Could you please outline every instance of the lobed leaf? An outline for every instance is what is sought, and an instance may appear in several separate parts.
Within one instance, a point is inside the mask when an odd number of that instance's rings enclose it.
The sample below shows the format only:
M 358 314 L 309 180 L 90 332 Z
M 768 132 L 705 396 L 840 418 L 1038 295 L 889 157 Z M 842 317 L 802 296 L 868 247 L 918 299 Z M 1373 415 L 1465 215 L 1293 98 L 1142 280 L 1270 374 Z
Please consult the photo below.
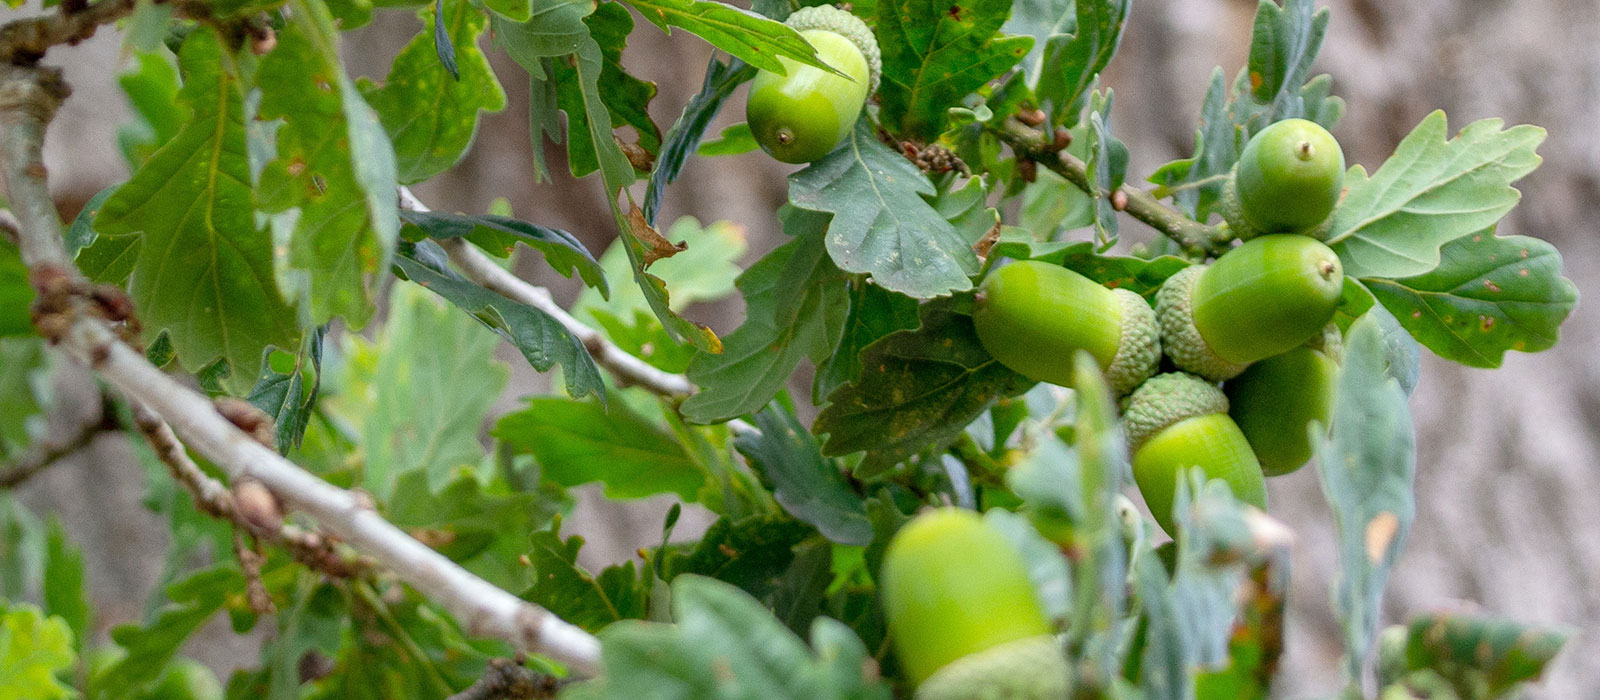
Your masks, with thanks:
M 0 697 L 31 698 L 50 700 L 75 697 L 74 689 L 58 680 L 58 674 L 64 674 L 75 662 L 72 633 L 66 621 L 58 617 L 47 617 L 33 606 L 24 604 L 7 604 L 0 599 Z
M 613 498 L 639 498 L 660 493 L 674 493 L 686 501 L 695 501 L 709 476 L 675 437 L 618 403 L 606 409 L 593 402 L 582 402 L 553 397 L 530 398 L 527 408 L 501 417 L 492 434 L 518 451 L 533 455 L 541 470 L 542 478 L 565 488 L 598 481 L 604 485 L 606 496 Z
M 362 80 L 358 86 L 386 129 L 395 151 L 397 181 L 406 184 L 423 181 L 454 166 L 464 156 L 475 135 L 480 111 L 496 112 L 506 107 L 506 97 L 485 55 L 477 48 L 477 40 L 489 23 L 485 13 L 466 0 L 439 0 L 437 11 L 427 7 L 416 13 L 424 25 L 422 31 L 410 40 L 394 59 L 388 77 L 381 86 Z M 435 54 L 435 15 L 444 19 L 436 28 L 449 45 L 453 44 L 451 65 L 443 63 Z
M 1578 304 L 1578 290 L 1571 280 L 1561 276 L 1561 256 L 1554 246 L 1542 240 L 1519 236 L 1498 237 L 1489 228 L 1443 244 L 1438 267 L 1427 273 L 1402 279 L 1362 278 L 1364 285 L 1413 337 L 1441 357 L 1472 367 L 1499 367 L 1505 351 L 1538 352 L 1556 345 L 1560 326 Z
M 643 208 L 647 221 L 654 225 L 660 204 L 666 188 L 681 172 L 692 155 L 696 154 L 706 131 L 736 88 L 756 75 L 756 68 L 732 57 L 725 64 L 714 55 L 708 63 L 701 89 L 689 101 L 665 138 L 649 180 Z M 755 141 L 750 137 L 752 148 Z
M 825 235 L 827 251 L 839 268 L 847 272 L 868 273 L 876 285 L 916 298 L 926 299 L 972 288 L 968 275 L 977 272 L 977 260 L 967 240 L 923 198 L 934 194 L 934 187 L 914 165 L 873 137 L 870 126 L 862 121 L 837 150 L 789 177 L 789 202 L 800 209 L 833 214 Z
M 595 288 L 603 295 L 610 294 L 605 275 L 600 264 L 574 235 L 564 230 L 550 228 L 504 216 L 492 215 L 467 215 L 439 212 L 425 212 L 406 210 L 399 214 L 406 227 L 400 231 L 403 239 L 414 242 L 423 236 L 438 240 L 464 238 L 492 255 L 503 258 L 509 257 L 519 241 L 540 252 L 551 267 L 570 279 L 575 270 L 587 286 Z
M 737 280 L 746 302 L 746 321 L 726 338 L 721 354 L 698 352 L 688 367 L 688 378 L 703 389 L 683 403 L 680 410 L 688 420 L 703 423 L 718 422 L 758 410 L 783 388 L 803 357 L 819 363 L 828 356 L 842 331 L 847 302 L 844 277 L 827 257 L 823 242 L 824 214 L 788 207 L 781 216 L 786 232 L 794 238 L 750 267 Z
M 1078 0 L 1074 3 L 1075 27 L 1072 35 L 1058 34 L 1045 39 L 1041 66 L 1034 91 L 1051 116 L 1050 123 L 1071 126 L 1077 124 L 1087 94 L 1118 49 L 1127 17 L 1131 8 L 1131 0 Z
M 92 228 L 105 236 L 141 234 L 127 284 L 149 339 L 165 330 L 181 367 L 193 373 L 221 358 L 231 368 L 226 388 L 237 395 L 246 392 L 257 376 L 265 347 L 297 347 L 301 335 L 294 310 L 285 302 L 273 275 L 273 251 L 269 234 L 255 225 L 250 166 L 246 151 L 244 92 L 237 66 L 212 30 L 191 32 L 181 52 L 186 81 L 178 97 L 192 115 L 166 145 L 157 150 L 132 178 L 101 204 Z
M 1425 118 L 1400 144 L 1393 155 L 1370 177 L 1358 166 L 1351 169 L 1345 180 L 1346 194 L 1335 212 L 1328 244 L 1339 254 L 1347 276 L 1397 278 L 1426 273 L 1439 265 L 1442 245 L 1492 226 L 1520 200 L 1520 193 L 1510 185 L 1536 168 L 1541 160 L 1534 150 L 1545 137 L 1545 130 L 1532 126 L 1519 126 L 1503 131 L 1501 119 L 1485 119 L 1466 126 L 1454 139 L 1446 140 L 1446 116 L 1439 110 Z
M 793 517 L 814 527 L 828 539 L 844 545 L 867 545 L 872 539 L 872 529 L 863 500 L 852 489 L 835 460 L 824 457 L 816 440 L 791 412 L 774 403 L 754 416 L 760 433 L 739 435 L 735 441 L 736 448 L 747 458 L 750 465 L 772 489 L 774 499 Z
M 648 589 L 639 582 L 633 561 L 606 568 L 597 578 L 577 564 L 577 556 L 584 542 L 583 538 L 575 535 L 564 540 L 559 535 L 559 521 L 551 529 L 534 532 L 529 557 L 534 575 L 535 584 L 521 597 L 545 608 L 561 619 L 588 630 L 597 632 L 620 620 L 644 618 L 647 612 L 649 600 Z
M 882 54 L 883 78 L 878 94 L 881 107 L 879 117 L 885 127 L 903 137 L 930 142 L 943 131 L 947 109 L 1021 61 L 1033 45 L 1032 37 L 997 37 L 997 32 L 1010 14 L 1011 0 L 974 0 L 958 4 L 920 0 L 895 0 L 878 3 L 876 33 Z

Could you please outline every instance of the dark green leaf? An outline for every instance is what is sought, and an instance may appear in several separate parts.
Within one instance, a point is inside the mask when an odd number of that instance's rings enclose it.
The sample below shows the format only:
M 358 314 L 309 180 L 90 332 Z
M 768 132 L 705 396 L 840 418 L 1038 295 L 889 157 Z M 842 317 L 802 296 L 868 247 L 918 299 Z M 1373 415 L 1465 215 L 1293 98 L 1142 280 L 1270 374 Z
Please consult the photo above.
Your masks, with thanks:
M 961 104 L 963 98 L 1020 62 L 1034 44 L 1031 37 L 997 37 L 997 32 L 1010 13 L 1011 0 L 974 0 L 956 5 L 912 0 L 878 2 L 876 35 L 882 52 L 883 78 L 878 94 L 881 105 L 880 117 L 885 127 L 904 137 L 931 142 L 943 129 L 948 108 Z
M 871 274 L 873 283 L 921 300 L 971 288 L 969 276 L 977 271 L 977 260 L 967 241 L 923 198 L 934 195 L 934 187 L 914 165 L 876 139 L 866 122 L 861 122 L 838 150 L 789 177 L 789 201 L 801 209 L 834 214 L 825 237 L 829 254 L 842 271 Z
M 1381 329 L 1376 321 L 1366 317 L 1353 324 L 1344 342 L 1344 357 L 1333 410 L 1330 436 L 1318 447 L 1318 471 L 1337 526 L 1341 571 L 1334 589 L 1335 608 L 1344 629 L 1348 678 L 1359 679 L 1377 628 L 1383 591 L 1390 569 L 1402 551 L 1414 514 L 1415 434 L 1403 389 L 1389 374 Z
M 595 403 L 549 397 L 531 398 L 526 409 L 502 416 L 493 431 L 494 436 L 519 450 L 533 455 L 540 465 L 544 479 L 568 487 L 599 481 L 605 485 L 606 495 L 613 498 L 638 498 L 659 493 L 672 493 L 692 502 L 709 477 L 673 436 L 629 410 L 624 404 L 614 403 L 608 410 Z
M 603 295 L 609 294 L 608 286 L 600 265 L 581 242 L 570 233 L 502 216 L 490 215 L 473 216 L 440 212 L 424 212 L 407 210 L 400 213 L 401 220 L 409 227 L 401 229 L 405 240 L 418 241 L 421 235 L 435 239 L 465 238 L 497 257 L 509 257 L 518 241 L 542 253 L 551 268 L 570 278 L 575 270 L 587 286 L 598 288 Z
M 593 41 L 598 43 L 603 61 L 599 74 L 598 93 L 610 116 L 604 131 L 610 139 L 610 130 L 630 125 L 638 136 L 637 146 L 652 153 L 660 148 L 660 132 L 648 115 L 647 106 L 656 93 L 656 86 L 628 74 L 622 66 L 622 53 L 634 26 L 632 17 L 621 3 L 603 3 L 583 19 Z M 585 92 L 575 64 L 558 60 L 545 63 L 555 87 L 557 106 L 568 115 L 568 155 L 571 172 L 576 177 L 586 176 L 599 168 L 594 140 L 599 132 L 590 128 Z
M 792 413 L 775 404 L 756 414 L 756 422 L 760 433 L 740 435 L 734 443 L 752 466 L 772 488 L 774 499 L 792 516 L 811 525 L 832 541 L 848 545 L 865 545 L 872 540 L 872 530 L 863 501 L 850 487 L 836 461 L 824 457 L 815 439 Z
M 1072 126 L 1077 123 L 1084 98 L 1100 74 L 1110 62 L 1120 43 L 1124 24 L 1131 6 L 1131 0 L 1078 0 L 1074 3 L 1076 16 L 1075 31 L 1071 36 L 1056 34 L 1045 41 L 1036 93 L 1051 115 L 1050 123 Z
M 18 246 L 0 237 L 0 337 L 24 335 L 32 335 L 34 331 L 30 311 L 35 295 L 34 289 L 29 281 L 28 268 L 23 264 Z
M 1572 631 L 1565 628 L 1521 623 L 1510 620 L 1471 614 L 1432 613 L 1418 616 L 1400 630 L 1403 637 L 1395 659 L 1380 659 L 1380 683 L 1390 683 L 1399 679 L 1394 677 L 1405 671 L 1432 670 L 1450 682 L 1463 699 L 1512 697 L 1507 693 L 1521 684 L 1539 679 L 1546 667 L 1560 652 L 1572 635 Z
M 380 86 L 364 80 L 359 85 L 364 97 L 376 111 L 394 146 L 397 178 L 403 184 L 423 181 L 454 166 L 464 155 L 474 138 L 480 110 L 494 112 L 506 107 L 505 95 L 488 61 L 476 44 L 488 23 L 485 13 L 466 0 L 437 0 L 436 9 L 423 9 L 417 13 L 425 27 L 395 57 L 386 81 Z M 435 16 L 446 18 L 444 22 L 436 25 Z
M 180 646 L 202 625 L 216 614 L 245 584 L 243 576 L 233 566 L 216 566 L 196 573 L 168 588 L 167 593 L 173 604 L 164 608 L 145 626 L 131 624 L 118 626 L 111 631 L 111 638 L 128 652 L 126 656 L 97 677 L 101 686 L 111 691 L 105 698 L 111 700 L 128 697 L 156 679 Z
M 822 404 L 835 390 L 859 376 L 862 369 L 860 354 L 865 347 L 896 331 L 915 328 L 918 323 L 916 301 L 903 295 L 883 289 L 860 278 L 850 280 L 849 311 L 838 346 L 817 366 L 813 391 L 813 402 Z
M 737 586 L 753 596 L 764 597 L 773 590 L 776 578 L 786 570 L 794 558 L 793 549 L 812 531 L 809 526 L 782 514 L 759 514 L 735 520 L 725 516 L 714 523 L 697 545 L 687 552 L 672 552 L 665 561 L 668 582 L 682 574 L 695 574 L 709 576 Z
M 278 158 L 265 168 L 257 192 L 260 208 L 271 213 L 274 239 L 288 241 L 277 262 L 280 283 L 317 324 L 339 316 L 358 329 L 372 316 L 381 273 L 388 268 L 398 234 L 395 152 L 375 112 L 367 105 L 342 68 L 333 21 L 323 4 L 309 0 L 294 0 L 290 24 L 278 34 L 278 46 L 261 61 L 255 80 L 262 90 L 261 119 L 286 119 L 276 136 Z
M 540 310 L 514 301 L 471 283 L 450 270 L 442 252 L 434 243 L 425 242 L 395 260 L 395 265 L 406 277 L 464 309 L 481 323 L 516 347 L 533 368 L 544 373 L 559 363 L 564 371 L 563 378 L 569 395 L 575 398 L 590 394 L 603 396 L 604 385 L 598 369 L 585 347 L 559 321 Z
M 1503 130 L 1500 119 L 1487 119 L 1470 124 L 1452 140 L 1446 140 L 1447 121 L 1443 111 L 1430 113 L 1400 144 L 1393 155 L 1370 178 L 1359 166 L 1351 169 L 1345 180 L 1346 194 L 1334 214 L 1329 244 L 1340 256 L 1346 274 L 1359 278 L 1378 277 L 1397 278 L 1426 273 L 1440 265 L 1440 247 L 1449 242 L 1491 227 L 1520 200 L 1520 193 L 1510 185 L 1536 168 L 1542 160 L 1534 151 L 1547 135 L 1543 128 L 1525 125 Z
M 879 679 L 864 644 L 847 626 L 828 618 L 818 618 L 811 626 L 811 651 L 757 600 L 728 584 L 697 576 L 684 576 L 675 581 L 671 597 L 675 624 L 625 621 L 602 631 L 604 676 L 576 689 L 575 697 L 611 700 L 630 700 L 643 697 L 698 698 L 760 698 L 774 700 L 889 700 L 890 689 Z
M 721 354 L 698 353 L 689 365 L 688 378 L 704 389 L 684 402 L 681 408 L 684 416 L 695 422 L 716 422 L 757 411 L 783 388 L 802 358 L 809 357 L 815 364 L 828 356 L 842 330 L 846 308 L 845 278 L 826 256 L 823 241 L 824 215 L 788 207 L 781 215 L 785 230 L 794 239 L 770 253 L 739 277 L 738 285 L 746 300 L 746 322 L 727 337 Z
M 714 56 L 709 61 L 700 91 L 685 106 L 683 111 L 669 131 L 661 148 L 646 190 L 644 209 L 646 220 L 653 225 L 666 187 L 676 178 L 696 150 L 705 133 L 725 102 L 737 87 L 755 76 L 757 69 L 733 57 L 725 64 Z
M 143 233 L 128 285 L 148 338 L 166 329 L 181 366 L 192 373 L 222 357 L 233 369 L 227 390 L 242 395 L 256 378 L 264 347 L 296 347 L 300 334 L 295 312 L 284 302 L 273 276 L 271 237 L 255 224 L 245 140 L 244 90 L 233 61 L 211 30 L 192 31 L 184 45 L 182 59 L 187 79 L 180 97 L 193 116 L 176 135 L 102 205 L 92 225 L 104 236 Z
M 923 306 L 919 329 L 897 331 L 866 347 L 861 353 L 862 375 L 830 396 L 830 404 L 818 417 L 812 430 L 829 435 L 823 453 L 838 456 L 866 449 L 867 455 L 855 471 L 863 478 L 884 471 L 919 451 L 945 446 L 999 397 L 1019 395 L 1035 383 L 995 362 L 978 340 L 969 314 L 954 302 L 936 302 Z
M 46 538 L 46 563 L 44 568 L 42 589 L 46 613 L 65 621 L 72 634 L 74 651 L 81 652 L 88 638 L 90 610 L 85 588 L 83 554 L 67 540 L 67 535 L 58 518 L 51 517 Z
M 575 535 L 565 540 L 558 535 L 559 522 L 552 529 L 538 531 L 532 534 L 533 545 L 529 554 L 535 581 L 533 587 L 522 597 L 546 608 L 562 619 L 591 631 L 599 631 L 620 620 L 643 618 L 647 611 L 649 596 L 647 588 L 638 581 L 633 562 L 607 568 L 597 579 L 576 563 L 578 554 L 584 542 L 583 538 Z
M 1429 273 L 1402 279 L 1363 278 L 1362 282 L 1417 340 L 1440 356 L 1471 367 L 1499 367 L 1505 351 L 1539 352 L 1556 345 L 1560 325 L 1578 303 L 1577 287 L 1561 275 L 1561 257 L 1555 247 L 1541 240 L 1519 236 L 1496 237 L 1490 228 L 1447 243 L 1440 250 L 1440 265 Z
M 720 49 L 756 67 L 785 75 L 788 69 L 780 59 L 785 59 L 826 70 L 834 70 L 816 57 L 815 48 L 796 31 L 781 23 L 731 5 L 707 0 L 625 0 L 650 22 L 666 32 L 675 26 L 695 34 Z
M 1282 8 L 1273 0 L 1260 0 L 1255 20 L 1249 58 L 1248 77 L 1251 94 L 1257 102 L 1274 106 L 1271 121 L 1302 116 L 1304 109 L 1300 99 L 1300 91 L 1325 36 L 1330 15 L 1328 8 L 1316 9 L 1314 0 L 1285 0 Z

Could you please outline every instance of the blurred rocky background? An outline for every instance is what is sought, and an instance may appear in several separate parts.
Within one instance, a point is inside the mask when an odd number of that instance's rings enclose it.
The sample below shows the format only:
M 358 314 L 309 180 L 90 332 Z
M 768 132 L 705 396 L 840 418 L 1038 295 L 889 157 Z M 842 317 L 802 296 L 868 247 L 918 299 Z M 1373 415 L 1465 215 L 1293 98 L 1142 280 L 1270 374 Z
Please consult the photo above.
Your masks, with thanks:
M 1600 364 L 1592 359 L 1600 318 L 1580 306 L 1556 349 L 1536 355 L 1509 354 L 1499 371 L 1469 370 L 1425 356 L 1423 381 L 1412 400 L 1420 442 L 1416 523 L 1386 600 L 1387 623 L 1427 610 L 1476 608 L 1525 620 L 1574 624 L 1581 632 L 1531 698 L 1600 698 L 1600 545 Z M 1410 128 L 1436 107 L 1449 113 L 1452 130 L 1487 116 L 1545 126 L 1544 165 L 1520 184 L 1524 203 L 1502 224 L 1501 233 L 1545 237 L 1564 253 L 1567 271 L 1586 296 L 1600 291 L 1600 76 L 1600 4 L 1592 0 L 1330 0 L 1333 22 L 1318 65 L 1349 105 L 1336 131 L 1351 161 L 1375 169 Z M 1114 131 L 1133 148 L 1130 180 L 1192 150 L 1193 124 L 1209 74 L 1219 64 L 1231 77 L 1244 62 L 1255 0 L 1136 1 L 1123 46 L 1107 77 L 1117 94 Z M 23 502 L 40 511 L 58 511 L 86 554 L 99 631 L 139 617 L 162 564 L 168 530 L 142 507 L 143 476 L 120 437 L 106 438 L 18 489 Z M 532 177 L 525 73 L 500 54 L 493 63 L 511 99 L 508 110 L 484 117 L 475 149 L 456 170 L 417 189 L 436 208 L 475 212 L 506 196 L 520 217 L 572 231 L 598 254 L 614 234 L 596 183 L 565 178 L 561 148 L 548 149 L 557 182 L 537 185 Z M 1331 520 L 1312 468 L 1271 482 L 1272 512 L 1298 532 L 1287 657 L 1276 698 L 1323 696 L 1337 687 L 1339 643 L 1327 589 L 1337 567 Z M 46 62 L 63 66 L 75 92 L 52 126 L 46 154 L 60 208 L 69 217 L 95 192 L 127 176 L 114 131 L 129 115 L 114 80 L 121 42 L 107 30 L 82 46 L 53 51 Z M 662 221 L 690 213 L 704 222 L 728 218 L 745 229 L 751 261 L 777 244 L 776 206 L 784 200 L 786 167 L 758 153 L 692 162 L 665 198 Z M 687 32 L 667 38 L 643 22 L 624 58 L 633 73 L 661 87 L 650 113 L 664 131 L 699 85 L 709 48 Z M 564 529 L 587 536 L 586 564 L 621 559 L 658 537 L 665 501 L 610 505 L 590 492 Z M 421 23 L 404 11 L 381 14 L 374 24 L 346 38 L 351 73 L 382 78 L 390 60 Z M 257 661 L 254 644 L 216 623 L 185 651 L 222 670 Z M 724 332 L 736 326 L 743 312 L 735 301 L 691 309 L 690 315 Z M 517 369 L 503 407 L 544 385 L 509 348 L 502 356 Z M 564 279 L 531 265 L 524 272 L 568 300 L 578 291 Z M 742 114 L 742 96 L 729 104 L 718 127 Z M 1125 237 L 1150 235 L 1130 221 Z

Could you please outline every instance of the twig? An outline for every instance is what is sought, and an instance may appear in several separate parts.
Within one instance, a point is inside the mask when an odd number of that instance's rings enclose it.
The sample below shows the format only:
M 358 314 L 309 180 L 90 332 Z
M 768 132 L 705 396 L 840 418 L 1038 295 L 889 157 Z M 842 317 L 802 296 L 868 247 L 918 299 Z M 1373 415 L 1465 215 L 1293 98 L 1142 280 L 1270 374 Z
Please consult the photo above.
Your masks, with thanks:
M 484 676 L 467 689 L 450 696 L 445 700 L 541 700 L 554 697 L 560 688 L 559 680 L 547 674 L 537 673 L 522 666 L 518 660 L 496 658 L 491 660 Z
M 1183 250 L 1192 254 L 1216 255 L 1226 250 L 1233 237 L 1226 226 L 1211 226 L 1197 222 L 1163 204 L 1150 192 L 1124 184 L 1114 192 L 1102 192 L 1121 210 L 1152 227 L 1178 244 Z M 1007 119 L 995 133 L 1021 157 L 1045 166 L 1087 193 L 1094 193 L 1094 188 L 1089 181 L 1086 163 L 1062 150 L 1053 149 L 1053 143 L 1046 140 L 1042 133 L 1013 119 Z
M 438 240 L 454 263 L 468 279 L 507 298 L 536 308 L 552 316 L 586 347 L 597 364 L 605 368 L 623 385 L 640 387 L 669 398 L 687 397 L 695 391 L 694 385 L 684 375 L 665 372 L 616 346 L 598 330 L 581 322 L 556 303 L 547 289 L 531 284 L 496 264 L 482 251 L 460 238 Z M 398 188 L 402 207 L 416 211 L 432 211 L 405 186 Z M 743 420 L 736 419 L 728 422 L 729 428 L 738 434 L 759 434 L 759 430 Z
M 579 321 L 554 301 L 548 290 L 531 284 L 495 264 L 485 253 L 460 238 L 439 241 L 454 263 L 473 282 L 515 301 L 536 308 L 553 317 L 586 347 L 596 362 L 607 369 L 623 384 L 640 386 L 665 396 L 687 396 L 694 392 L 694 386 L 685 376 L 662 371 L 616 346 L 599 331 Z M 407 187 L 399 188 L 402 206 L 415 211 L 431 211 Z
M 89 310 L 90 302 L 73 289 L 83 278 L 66 254 L 42 167 L 41 151 L 45 126 L 66 94 L 57 70 L 36 67 L 0 66 L 0 174 L 5 178 L 8 197 L 19 220 L 22 253 L 43 302 L 54 301 L 49 313 L 36 318 L 36 327 L 62 351 L 96 372 L 131 401 L 145 405 L 189 445 L 212 462 L 234 483 L 255 479 L 290 507 L 310 515 L 323 527 L 443 607 L 461 623 L 468 634 L 502 639 L 519 651 L 543 654 L 567 665 L 577 675 L 592 675 L 598 671 L 600 646 L 597 638 L 471 573 L 411 537 L 373 511 L 363 499 L 304 470 L 251 438 L 218 413 L 209 399 L 173 379 L 120 339 L 109 324 Z M 61 304 L 63 293 L 77 301 Z
M 100 25 L 112 22 L 131 13 L 135 6 L 134 0 L 102 0 L 74 12 L 69 12 L 65 2 L 61 11 L 49 15 L 13 21 L 0 28 L 0 62 L 15 64 L 26 64 L 39 60 L 50 46 L 62 44 L 76 44 L 92 36 Z
M 42 442 L 33 445 L 28 452 L 14 462 L 10 468 L 0 473 L 0 489 L 8 489 L 19 485 L 59 460 L 76 452 L 90 445 L 100 433 L 114 431 L 118 429 L 113 420 L 109 424 L 105 418 L 85 423 L 70 437 L 64 441 Z

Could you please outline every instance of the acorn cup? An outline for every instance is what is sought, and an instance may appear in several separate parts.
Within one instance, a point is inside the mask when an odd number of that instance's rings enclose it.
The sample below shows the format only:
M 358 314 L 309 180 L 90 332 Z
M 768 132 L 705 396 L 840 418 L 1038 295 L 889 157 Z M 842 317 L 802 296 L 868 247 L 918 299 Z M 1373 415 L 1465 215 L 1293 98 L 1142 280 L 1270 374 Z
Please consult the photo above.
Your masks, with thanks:
M 1253 239 L 1228 252 L 1209 266 L 1191 266 L 1170 277 L 1157 293 L 1156 306 L 1163 349 L 1179 368 L 1216 382 L 1237 376 L 1251 363 L 1287 351 L 1306 342 L 1330 320 L 1339 301 L 1343 283 L 1342 267 L 1337 255 L 1324 244 L 1307 236 L 1276 234 Z
M 1229 412 L 1249 442 L 1267 477 L 1294 472 L 1306 464 L 1313 454 L 1315 438 L 1310 435 L 1309 426 L 1315 420 L 1321 427 L 1324 436 L 1329 426 L 1339 370 L 1340 334 L 1336 325 L 1328 324 L 1323 332 L 1304 345 L 1253 364 L 1240 375 L 1223 385 L 1230 404 Z
M 1243 150 L 1223 193 L 1222 213 L 1233 232 L 1244 240 L 1271 233 L 1299 233 L 1324 238 L 1342 190 L 1346 162 L 1337 140 L 1322 126 L 1304 119 L 1287 119 L 1269 125 L 1253 136 Z
M 881 59 L 878 46 L 870 29 L 861 20 L 845 10 L 826 5 L 799 9 L 784 22 L 814 46 L 818 59 L 845 74 L 841 76 L 779 56 L 786 71 L 784 75 L 761 69 L 753 82 L 746 109 L 747 120 L 757 143 L 774 158 L 785 163 L 807 163 L 824 157 L 849 135 L 868 97 L 877 87 L 881 73 Z
M 1262 468 L 1243 433 L 1228 413 L 1228 399 L 1214 384 L 1191 374 L 1178 372 L 1156 375 L 1139 387 L 1125 400 L 1124 427 L 1129 441 L 1135 480 L 1155 520 L 1168 534 L 1177 534 L 1171 517 L 1178 482 L 1190 468 L 1199 467 L 1209 479 L 1225 480 L 1237 500 L 1265 509 L 1266 495 Z
M 1107 288 L 1067 268 L 1038 261 L 1020 261 L 1000 267 L 986 278 L 978 294 L 973 317 L 977 335 L 987 351 L 1007 367 L 1031 379 L 1070 387 L 1073 374 L 1073 357 L 1077 350 L 1085 350 L 1096 360 L 1114 391 L 1123 395 L 1154 374 L 1160 359 L 1160 340 L 1155 311 L 1141 296 L 1127 290 Z
M 1053 700 L 1066 696 L 1070 678 L 1065 656 L 1037 599 L 1023 559 L 1010 543 L 973 511 L 943 507 L 917 516 L 895 535 L 887 549 L 880 577 L 880 588 L 889 629 L 907 678 L 916 686 L 916 700 L 950 700 L 980 698 L 1019 700 Z

